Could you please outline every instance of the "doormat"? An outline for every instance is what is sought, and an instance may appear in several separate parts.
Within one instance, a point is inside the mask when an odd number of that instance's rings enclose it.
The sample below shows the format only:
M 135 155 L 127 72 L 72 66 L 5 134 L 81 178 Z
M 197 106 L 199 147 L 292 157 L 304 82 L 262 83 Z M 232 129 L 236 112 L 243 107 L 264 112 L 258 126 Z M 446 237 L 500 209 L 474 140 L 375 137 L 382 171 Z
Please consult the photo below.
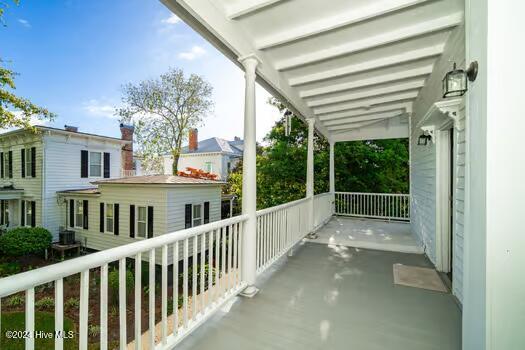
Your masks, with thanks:
M 401 264 L 394 264 L 393 267 L 394 282 L 395 284 L 424 289 L 437 291 L 446 293 L 448 290 L 436 271 L 431 268 L 426 268 L 413 266 L 409 266 Z

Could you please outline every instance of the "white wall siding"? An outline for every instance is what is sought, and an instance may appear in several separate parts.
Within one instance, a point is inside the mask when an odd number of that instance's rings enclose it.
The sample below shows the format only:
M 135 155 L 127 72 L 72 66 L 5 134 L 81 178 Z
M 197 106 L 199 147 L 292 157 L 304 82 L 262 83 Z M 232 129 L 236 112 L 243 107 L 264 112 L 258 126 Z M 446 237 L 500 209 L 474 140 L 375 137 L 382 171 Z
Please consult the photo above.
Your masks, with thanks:
M 121 162 L 121 145 L 118 143 L 108 142 L 82 137 L 68 137 L 61 135 L 51 135 L 44 136 L 45 156 L 45 182 L 44 186 L 45 218 L 44 226 L 50 230 L 55 236 L 58 232 L 59 226 L 63 225 L 59 209 L 57 205 L 57 191 L 72 189 L 89 188 L 95 186 L 90 183 L 103 178 L 96 177 L 81 178 L 81 163 L 80 158 L 81 150 L 108 152 L 110 153 L 110 178 L 116 178 L 120 177 Z
M 191 167 L 203 170 L 206 170 L 206 163 L 211 161 L 212 165 L 212 173 L 218 175 L 222 180 L 227 176 L 227 172 L 225 158 L 229 158 L 229 156 L 225 154 L 219 153 L 196 153 L 194 154 L 184 154 L 179 158 L 178 167 L 179 171 L 184 171 L 187 167 Z M 167 172 L 171 170 L 171 159 L 170 161 L 170 167 L 167 168 Z
M 464 27 L 460 26 L 451 33 L 445 47 L 444 53 L 436 63 L 433 72 L 414 103 L 411 121 L 411 143 L 410 147 L 411 157 L 411 186 L 412 202 L 411 225 L 413 233 L 422 243 L 431 262 L 436 263 L 436 147 L 433 143 L 426 146 L 418 146 L 417 142 L 422 130 L 416 125 L 434 103 L 442 99 L 442 80 L 445 75 L 452 67 L 452 62 L 456 62 L 459 68 L 465 66 L 465 48 Z M 463 273 L 462 265 L 463 257 L 463 204 L 464 200 L 465 126 L 464 116 L 455 130 L 456 148 L 456 168 L 454 214 L 455 218 L 453 244 L 453 292 L 461 301 Z

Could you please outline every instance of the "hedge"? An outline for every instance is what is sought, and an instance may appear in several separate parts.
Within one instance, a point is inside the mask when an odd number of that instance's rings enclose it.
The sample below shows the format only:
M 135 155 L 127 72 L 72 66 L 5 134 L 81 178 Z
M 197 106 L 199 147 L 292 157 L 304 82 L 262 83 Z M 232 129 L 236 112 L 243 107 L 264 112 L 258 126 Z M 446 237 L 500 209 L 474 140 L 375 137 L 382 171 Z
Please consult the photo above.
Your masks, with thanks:
M 8 231 L 0 236 L 0 251 L 4 254 L 10 256 L 20 256 L 42 252 L 42 251 L 50 246 L 52 241 L 52 236 L 49 231 L 41 227 L 19 227 Z

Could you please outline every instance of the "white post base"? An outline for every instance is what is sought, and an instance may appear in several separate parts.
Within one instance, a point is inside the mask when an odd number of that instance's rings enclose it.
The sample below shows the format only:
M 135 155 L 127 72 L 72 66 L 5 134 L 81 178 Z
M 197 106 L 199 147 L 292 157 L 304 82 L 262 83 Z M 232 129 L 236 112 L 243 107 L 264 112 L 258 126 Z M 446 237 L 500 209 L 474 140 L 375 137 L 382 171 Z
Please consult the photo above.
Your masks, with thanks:
M 317 233 L 314 231 L 312 232 L 310 232 L 306 237 L 309 239 L 314 240 L 312 239 L 317 239 L 318 237 Z
M 259 289 L 252 285 L 251 286 L 247 286 L 239 295 L 243 297 L 251 298 L 255 296 L 259 291 Z

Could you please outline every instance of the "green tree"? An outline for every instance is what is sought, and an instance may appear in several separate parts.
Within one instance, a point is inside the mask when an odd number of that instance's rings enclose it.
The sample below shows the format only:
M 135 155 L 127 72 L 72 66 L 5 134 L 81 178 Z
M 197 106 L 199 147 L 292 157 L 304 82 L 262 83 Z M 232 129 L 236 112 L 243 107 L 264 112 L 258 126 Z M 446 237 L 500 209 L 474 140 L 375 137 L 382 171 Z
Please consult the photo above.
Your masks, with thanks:
M 296 117 L 291 118 L 292 127 L 289 136 L 285 136 L 285 116 L 286 108 L 276 100 L 271 100 L 271 104 L 277 106 L 283 116 L 279 120 L 265 137 L 266 147 L 258 147 L 257 164 L 257 208 L 261 209 L 281 204 L 305 197 L 306 191 L 306 167 L 308 126 Z M 360 141 L 337 143 L 335 147 L 335 164 L 336 190 L 341 191 L 399 193 L 406 193 L 408 189 L 408 140 L 404 139 Z M 322 193 L 329 190 L 329 145 L 325 137 L 314 134 L 314 193 Z M 242 163 L 239 163 L 229 177 L 225 192 L 234 193 L 242 200 Z
M 51 120 L 56 116 L 45 108 L 35 105 L 28 99 L 15 95 L 13 91 L 16 87 L 14 78 L 18 74 L 4 66 L 5 61 L 0 58 L 0 129 L 15 127 L 35 130 L 31 123 L 31 119 L 34 118 L 41 120 Z M 3 16 L 9 4 L 0 0 L 0 23 L 5 27 Z M 19 1 L 15 0 L 12 2 L 18 6 Z
M 141 156 L 148 162 L 155 164 L 160 155 L 171 154 L 173 162 L 172 174 L 177 174 L 177 165 L 181 150 L 182 142 L 186 139 L 189 129 L 199 124 L 205 116 L 213 109 L 212 92 L 212 86 L 200 76 L 192 74 L 187 78 L 181 69 L 171 69 L 166 73 L 162 74 L 159 78 L 146 80 L 136 84 L 125 84 L 122 88 L 123 95 L 122 100 L 124 106 L 116 111 L 122 122 L 132 123 L 135 127 L 135 133 L 137 137 L 138 150 Z

